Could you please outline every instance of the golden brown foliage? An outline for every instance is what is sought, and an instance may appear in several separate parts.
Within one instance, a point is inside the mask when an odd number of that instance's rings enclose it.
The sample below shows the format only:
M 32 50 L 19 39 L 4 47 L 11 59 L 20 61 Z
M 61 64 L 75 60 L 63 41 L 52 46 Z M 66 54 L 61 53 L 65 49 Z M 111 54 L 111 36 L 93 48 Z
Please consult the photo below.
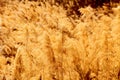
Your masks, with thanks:
M 106 13 L 106 7 L 101 8 L 100 7 L 98 11 L 90 7 L 83 8 L 79 9 L 82 14 L 80 18 L 74 20 L 70 17 L 66 17 L 66 11 L 62 7 L 58 6 L 52 6 L 47 3 L 43 4 L 41 3 L 42 6 L 39 6 L 39 3 L 35 2 L 29 2 L 29 1 L 25 3 L 14 2 L 3 7 L 3 11 L 0 15 L 0 80 L 119 80 L 120 74 L 120 17 L 120 6 L 112 9 L 111 13 Z

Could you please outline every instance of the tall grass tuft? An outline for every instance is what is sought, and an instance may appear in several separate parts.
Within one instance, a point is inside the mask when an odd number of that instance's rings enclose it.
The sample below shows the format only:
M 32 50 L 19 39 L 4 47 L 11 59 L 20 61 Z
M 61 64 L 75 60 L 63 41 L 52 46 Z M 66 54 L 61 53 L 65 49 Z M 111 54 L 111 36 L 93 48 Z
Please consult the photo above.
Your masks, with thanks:
M 120 7 L 117 3 L 117 7 L 113 7 L 109 10 L 104 6 L 100 8 L 95 9 L 89 6 L 83 8 L 79 8 L 79 12 L 81 13 L 80 17 L 73 19 L 71 16 L 67 17 L 67 11 L 61 6 L 56 5 L 52 5 L 48 2 L 44 2 L 27 1 L 21 0 L 21 2 L 17 1 L 11 1 L 1 8 L 0 9 L 0 20 L 0 80 L 119 80 L 120 78 L 120 28 L 119 30 L 120 24 Z

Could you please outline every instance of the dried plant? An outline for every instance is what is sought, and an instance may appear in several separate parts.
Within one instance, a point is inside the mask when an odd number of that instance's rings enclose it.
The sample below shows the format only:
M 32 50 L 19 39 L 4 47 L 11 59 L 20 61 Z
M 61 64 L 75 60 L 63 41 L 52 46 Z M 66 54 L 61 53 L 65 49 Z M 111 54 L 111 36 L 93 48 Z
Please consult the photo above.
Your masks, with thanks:
M 119 38 L 120 32 L 120 8 L 118 3 L 118 7 L 113 7 L 109 14 L 109 10 L 106 7 L 94 9 L 89 6 L 84 8 L 79 9 L 81 14 L 80 17 L 74 19 L 67 16 L 67 12 L 64 8 L 60 6 L 52 5 L 47 2 L 42 3 L 33 1 L 29 1 L 23 2 L 15 1 L 7 3 L 3 8 L 3 12 L 0 15 L 0 80 L 119 80 L 120 78 L 120 36 Z

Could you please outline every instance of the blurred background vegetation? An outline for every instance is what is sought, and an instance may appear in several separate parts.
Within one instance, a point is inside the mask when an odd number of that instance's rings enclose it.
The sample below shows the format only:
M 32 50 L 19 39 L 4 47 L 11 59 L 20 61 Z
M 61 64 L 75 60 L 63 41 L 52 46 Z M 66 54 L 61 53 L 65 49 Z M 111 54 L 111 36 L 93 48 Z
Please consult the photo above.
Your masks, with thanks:
M 24 3 L 25 2 L 32 1 L 46 3 L 47 2 L 51 4 L 52 5 L 62 6 L 66 11 L 67 9 L 67 15 L 70 16 L 75 14 L 80 15 L 79 9 L 82 7 L 90 6 L 94 8 L 103 7 L 101 6 L 105 5 L 110 9 L 112 8 L 110 7 L 117 3 L 120 3 L 120 0 L 0 0 L 0 6 L 5 6 L 6 3 L 9 3 L 15 1 L 23 2 Z

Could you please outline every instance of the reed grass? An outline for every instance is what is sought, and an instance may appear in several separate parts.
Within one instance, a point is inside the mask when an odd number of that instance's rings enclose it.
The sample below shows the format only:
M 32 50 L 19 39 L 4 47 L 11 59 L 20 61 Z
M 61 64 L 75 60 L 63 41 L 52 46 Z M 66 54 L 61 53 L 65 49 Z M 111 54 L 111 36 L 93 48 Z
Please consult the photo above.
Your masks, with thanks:
M 104 6 L 102 8 L 94 9 L 89 6 L 84 8 L 79 9 L 81 14 L 79 18 L 74 19 L 67 16 L 67 12 L 62 6 L 50 5 L 48 2 L 42 3 L 31 1 L 27 1 L 24 3 L 16 1 L 13 1 L 4 6 L 0 9 L 0 80 L 119 80 L 120 78 L 120 21 L 120 8 L 119 4 L 110 11 Z

